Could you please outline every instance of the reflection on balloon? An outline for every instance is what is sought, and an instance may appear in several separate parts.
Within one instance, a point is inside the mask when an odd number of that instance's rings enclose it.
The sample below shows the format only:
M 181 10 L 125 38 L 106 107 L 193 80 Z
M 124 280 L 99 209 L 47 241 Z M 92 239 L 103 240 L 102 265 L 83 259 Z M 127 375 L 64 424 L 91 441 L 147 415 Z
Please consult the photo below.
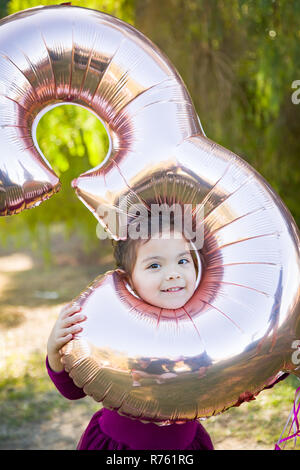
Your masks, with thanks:
M 241 158 L 206 137 L 186 87 L 170 62 L 148 39 L 130 25 L 106 14 L 83 8 L 61 5 L 26 10 L 0 21 L 0 80 L 1 86 L 0 137 L 2 148 L 0 163 L 0 214 L 8 215 L 36 205 L 59 189 L 59 180 L 37 146 L 34 134 L 38 121 L 45 110 L 63 103 L 78 104 L 96 114 L 105 124 L 111 143 L 109 151 L 103 163 L 79 176 L 73 183 L 76 194 L 113 238 L 117 239 L 121 222 L 120 201 L 126 201 L 125 213 L 133 204 L 191 204 L 204 210 L 204 242 L 200 251 L 203 262 L 201 279 L 193 296 L 184 308 L 171 311 L 149 305 L 131 293 L 119 271 L 109 272 L 99 277 L 73 301 L 80 302 L 88 318 L 81 333 L 62 350 L 62 358 L 75 383 L 107 407 L 131 417 L 163 424 L 213 415 L 252 397 L 287 371 L 299 375 L 299 370 L 292 360 L 292 342 L 300 337 L 299 294 L 300 276 L 299 231 L 289 211 L 265 179 Z M 113 228 L 106 223 L 112 214 L 120 223 Z

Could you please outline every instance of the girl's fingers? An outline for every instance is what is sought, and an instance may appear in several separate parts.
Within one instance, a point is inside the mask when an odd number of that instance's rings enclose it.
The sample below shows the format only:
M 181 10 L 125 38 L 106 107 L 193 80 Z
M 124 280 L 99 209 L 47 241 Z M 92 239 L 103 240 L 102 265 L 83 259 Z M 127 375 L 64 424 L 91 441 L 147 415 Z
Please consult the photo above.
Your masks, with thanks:
M 79 333 L 82 329 L 83 328 L 78 325 L 74 325 L 70 327 L 62 330 L 60 333 L 59 337 L 57 338 L 56 342 L 59 347 L 67 342 L 72 339 L 74 334 Z
M 66 318 L 81 310 L 81 307 L 77 305 L 69 305 L 61 311 L 62 318 Z
M 62 325 L 64 328 L 72 325 L 76 323 L 78 323 L 82 322 L 88 318 L 84 315 L 79 313 L 66 318 L 62 321 Z
M 64 330 L 66 334 L 75 333 L 80 332 L 78 331 L 82 331 L 82 327 L 79 325 L 73 325 L 69 327 Z
M 64 314 L 71 306 L 72 308 L 72 304 L 66 304 L 61 310 L 61 314 Z
M 57 340 L 57 348 L 59 349 L 65 344 L 71 340 L 73 336 L 72 334 L 67 334 L 67 335 L 58 339 Z

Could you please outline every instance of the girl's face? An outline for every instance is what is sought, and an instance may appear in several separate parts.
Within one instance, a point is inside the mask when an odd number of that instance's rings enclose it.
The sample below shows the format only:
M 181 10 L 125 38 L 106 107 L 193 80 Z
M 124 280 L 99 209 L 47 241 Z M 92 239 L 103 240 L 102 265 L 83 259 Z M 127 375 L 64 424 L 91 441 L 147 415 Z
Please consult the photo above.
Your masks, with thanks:
M 173 232 L 168 238 L 161 238 L 157 239 L 151 238 L 145 243 L 138 246 L 136 256 L 136 262 L 131 277 L 131 283 L 137 294 L 148 303 L 158 307 L 170 309 L 176 309 L 181 307 L 190 299 L 194 292 L 196 281 L 196 272 L 189 245 L 181 233 L 177 232 L 175 237 Z

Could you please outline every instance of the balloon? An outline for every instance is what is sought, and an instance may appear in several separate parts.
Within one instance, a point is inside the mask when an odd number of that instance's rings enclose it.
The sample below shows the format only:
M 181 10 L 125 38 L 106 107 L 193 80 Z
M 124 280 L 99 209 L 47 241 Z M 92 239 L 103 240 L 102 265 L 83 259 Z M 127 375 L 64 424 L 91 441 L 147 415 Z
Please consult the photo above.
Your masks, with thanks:
M 37 146 L 34 134 L 39 119 L 51 107 L 66 103 L 73 103 L 87 108 L 103 121 L 109 135 L 110 147 L 103 164 L 80 175 L 72 184 L 77 195 L 112 237 L 118 240 L 123 238 L 131 208 L 138 204 L 147 210 L 150 204 L 191 205 L 202 213 L 201 226 L 204 230 L 204 239 L 200 249 L 202 264 L 201 280 L 193 296 L 183 308 L 171 311 L 149 306 L 131 292 L 119 271 L 106 273 L 98 278 L 73 301 L 80 303 L 88 318 L 83 325 L 83 331 L 62 350 L 62 359 L 74 382 L 107 407 L 127 416 L 163 424 L 211 416 L 254 396 L 286 372 L 299 373 L 299 365 L 293 359 L 293 343 L 300 338 L 299 292 L 300 274 L 299 231 L 288 209 L 263 177 L 241 158 L 206 137 L 186 87 L 170 62 L 153 43 L 131 26 L 105 13 L 63 5 L 35 8 L 10 16 L 0 22 L 0 74 L 1 90 L 0 139 L 5 151 L 1 160 L 1 213 L 5 215 L 30 206 L 31 202 L 39 202 L 58 188 L 58 183 L 49 165 Z M 197 212 L 193 211 L 193 220 L 197 222 Z

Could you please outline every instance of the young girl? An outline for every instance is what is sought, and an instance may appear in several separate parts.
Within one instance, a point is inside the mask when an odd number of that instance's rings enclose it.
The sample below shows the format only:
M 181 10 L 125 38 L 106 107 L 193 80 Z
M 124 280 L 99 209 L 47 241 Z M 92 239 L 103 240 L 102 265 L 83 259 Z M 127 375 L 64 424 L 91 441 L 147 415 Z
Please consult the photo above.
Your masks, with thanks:
M 188 242 L 181 233 L 173 230 L 165 237 L 162 229 L 162 236 L 135 240 L 129 238 L 124 241 L 116 242 L 114 253 L 118 268 L 123 270 L 133 291 L 146 302 L 156 306 L 173 309 L 182 307 L 192 296 L 196 287 L 197 267 Z M 197 420 L 181 424 L 174 424 L 166 426 L 159 426 L 153 423 L 144 423 L 120 415 L 116 412 L 102 408 L 92 418 L 77 447 L 78 450 L 122 450 L 126 449 L 139 450 L 147 449 L 188 450 L 212 450 L 213 446 L 210 437 L 201 424 Z M 50 377 L 59 391 L 68 399 L 78 399 L 85 396 L 84 391 L 76 386 L 64 369 L 60 359 L 59 351 L 74 335 L 82 330 L 81 323 L 86 319 L 76 307 L 67 306 L 61 312 L 49 337 L 47 348 L 47 368 Z M 136 372 L 135 378 L 135 385 L 140 385 L 138 381 L 139 377 Z M 164 380 L 169 379 L 166 375 Z

